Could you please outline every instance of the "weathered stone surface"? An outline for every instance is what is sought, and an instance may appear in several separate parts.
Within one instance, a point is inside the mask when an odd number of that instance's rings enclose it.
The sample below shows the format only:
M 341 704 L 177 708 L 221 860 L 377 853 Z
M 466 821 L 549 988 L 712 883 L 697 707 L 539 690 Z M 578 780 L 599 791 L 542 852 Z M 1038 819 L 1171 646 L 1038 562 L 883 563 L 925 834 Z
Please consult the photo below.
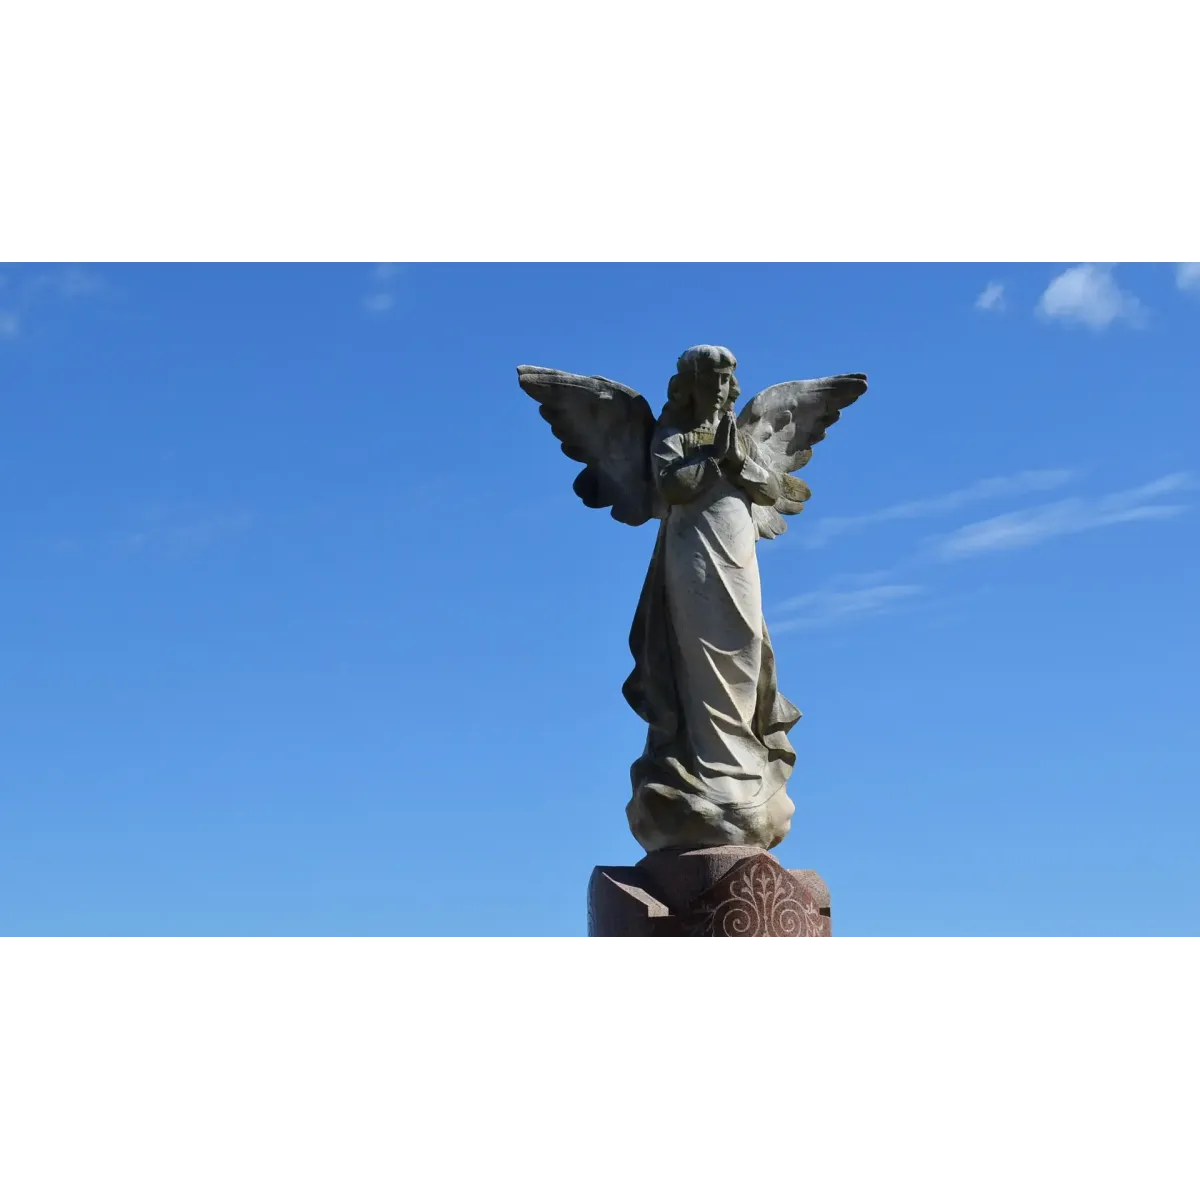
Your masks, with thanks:
M 596 867 L 593 872 L 588 889 L 588 936 L 652 936 L 654 922 L 670 915 L 667 906 L 649 893 L 642 885 L 644 881 L 634 867 Z
M 771 850 L 788 834 L 794 806 L 786 790 L 796 757 L 788 736 L 801 713 L 779 690 L 773 649 L 763 618 L 756 542 L 786 531 L 783 516 L 799 513 L 810 493 L 791 473 L 805 464 L 826 430 L 867 388 L 865 375 L 842 375 L 773 385 L 761 392 L 737 415 L 736 359 L 726 348 L 704 345 L 685 350 L 667 387 L 667 402 L 657 419 L 643 395 L 615 381 L 534 367 L 518 367 L 519 385 L 534 398 L 569 458 L 585 464 L 574 488 L 589 507 L 611 508 L 613 518 L 634 526 L 659 518 L 659 532 L 629 639 L 635 667 L 624 685 L 624 697 L 648 726 L 645 748 L 631 769 L 632 795 L 626 810 L 630 828 L 641 847 L 652 853 L 721 847 Z M 615 904 L 625 904 L 638 887 L 617 873 L 606 880 Z
M 660 924 L 656 931 L 661 934 L 679 936 L 775 937 L 830 936 L 832 931 L 829 911 L 822 912 L 814 896 L 771 856 L 764 854 L 745 858 L 674 919 L 678 922 L 678 932 L 668 931 Z
M 826 936 L 832 935 L 829 891 L 821 877 L 811 870 L 787 871 L 774 857 L 756 848 L 736 846 L 682 852 L 662 851 L 649 854 L 634 867 L 596 867 L 588 888 L 588 931 L 590 936 L 737 936 L 760 937 Z

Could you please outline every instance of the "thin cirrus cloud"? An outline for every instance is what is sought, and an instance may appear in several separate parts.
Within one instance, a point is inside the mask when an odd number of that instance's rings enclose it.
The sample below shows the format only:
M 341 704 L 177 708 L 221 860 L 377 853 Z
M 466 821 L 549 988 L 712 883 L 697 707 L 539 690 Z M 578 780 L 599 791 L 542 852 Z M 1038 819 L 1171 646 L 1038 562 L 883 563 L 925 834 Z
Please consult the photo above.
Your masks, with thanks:
M 1176 267 L 1176 285 L 1181 290 L 1200 290 L 1200 263 L 1178 263 Z
M 934 560 L 946 562 L 993 552 L 1030 547 L 1055 538 L 1114 525 L 1138 521 L 1170 519 L 1189 511 L 1189 506 L 1176 503 L 1154 503 L 1150 502 L 1192 488 L 1192 476 L 1182 472 L 1164 476 L 1135 488 L 1114 492 L 1090 501 L 1075 497 L 1044 505 L 1010 512 L 963 526 L 930 542 L 929 551 Z
M 24 279 L 0 279 L 0 340 L 16 340 L 28 325 L 31 311 L 41 305 L 54 302 L 71 302 L 108 291 L 105 281 L 95 272 L 76 266 L 66 266 L 42 272 Z
M 831 516 L 816 520 L 805 532 L 803 540 L 808 549 L 823 546 L 836 537 L 872 525 L 948 514 L 978 502 L 1057 489 L 1074 481 L 1079 475 L 1078 470 L 1063 468 L 1022 471 L 1008 475 L 985 478 L 969 485 L 940 495 L 899 503 L 868 513 L 843 517 Z
M 832 585 L 796 597 L 778 606 L 778 611 L 796 614 L 771 624 L 772 631 L 779 633 L 800 629 L 823 628 L 853 620 L 880 615 L 926 593 L 928 589 L 922 585 L 908 584 L 874 584 L 855 588 L 838 588 Z
M 96 273 L 80 267 L 68 266 L 53 271 L 41 273 L 30 279 L 25 286 L 26 294 L 32 298 L 48 297 L 63 300 L 72 300 L 104 292 L 107 288 L 104 280 Z
M 20 321 L 18 313 L 11 307 L 12 301 L 7 278 L 0 275 L 0 340 L 9 340 L 14 339 L 18 336 L 20 329 Z
M 173 556 L 188 556 L 196 554 L 238 537 L 250 530 L 254 522 L 254 515 L 248 511 L 203 515 L 186 515 L 168 512 L 162 509 L 151 509 L 144 514 L 140 529 L 124 538 L 124 548 L 132 554 L 161 553 Z
M 1004 284 L 999 282 L 990 282 L 982 291 L 975 300 L 975 308 L 983 311 L 1000 312 L 1006 308 L 1006 297 Z
M 1052 280 L 1041 296 L 1036 311 L 1043 319 L 1086 327 L 1098 331 L 1118 322 L 1137 327 L 1144 325 L 1147 312 L 1142 302 L 1117 284 L 1111 266 L 1098 264 L 1080 264 L 1064 271 Z
M 1131 522 L 1171 519 L 1190 511 L 1190 505 L 1163 500 L 1196 488 L 1193 475 L 1177 471 L 1133 488 L 1113 492 L 1088 500 L 1075 496 L 1047 504 L 1016 510 L 961 526 L 948 533 L 926 540 L 923 550 L 908 562 L 908 567 L 952 563 L 988 553 L 1026 548 L 1063 536 Z M 826 627 L 847 621 L 878 616 L 900 608 L 912 608 L 908 602 L 931 593 L 925 585 L 893 582 L 895 570 L 834 579 L 823 587 L 790 600 L 777 608 L 785 617 L 771 626 L 775 632 Z M 988 480 L 945 496 L 896 507 L 907 510 L 920 504 L 922 513 L 946 510 L 933 505 L 956 505 L 981 495 L 982 485 L 989 485 L 989 494 L 996 495 L 1020 475 Z M 1074 473 L 1060 472 L 1060 478 L 1068 478 Z
M 403 271 L 403 265 L 396 263 L 380 263 L 375 265 L 371 273 L 371 288 L 363 299 L 363 307 L 369 313 L 382 314 L 393 308 L 396 302 L 396 286 L 399 278 Z

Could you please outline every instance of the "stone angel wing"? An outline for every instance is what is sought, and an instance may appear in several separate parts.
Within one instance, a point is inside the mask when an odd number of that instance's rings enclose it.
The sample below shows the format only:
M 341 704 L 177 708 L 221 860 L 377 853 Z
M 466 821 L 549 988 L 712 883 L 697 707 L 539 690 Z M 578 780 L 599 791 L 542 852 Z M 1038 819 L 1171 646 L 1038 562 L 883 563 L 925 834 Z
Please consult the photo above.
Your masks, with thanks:
M 737 419 L 738 429 L 750 441 L 754 455 L 767 467 L 781 476 L 784 491 L 773 507 L 753 506 L 756 523 L 760 537 L 772 538 L 786 531 L 787 525 L 781 516 L 798 514 L 812 494 L 805 483 L 789 473 L 804 466 L 811 459 L 811 446 L 824 438 L 827 428 L 840 418 L 841 410 L 859 398 L 868 388 L 865 374 L 848 374 L 809 380 L 780 383 L 759 392 L 744 408 Z
M 635 527 L 663 514 L 650 466 L 650 443 L 657 420 L 644 397 L 629 387 L 601 377 L 576 375 L 538 366 L 518 366 L 519 386 L 539 403 L 541 416 L 549 423 L 566 456 L 586 465 L 574 481 L 574 491 L 589 508 L 611 507 L 612 518 Z

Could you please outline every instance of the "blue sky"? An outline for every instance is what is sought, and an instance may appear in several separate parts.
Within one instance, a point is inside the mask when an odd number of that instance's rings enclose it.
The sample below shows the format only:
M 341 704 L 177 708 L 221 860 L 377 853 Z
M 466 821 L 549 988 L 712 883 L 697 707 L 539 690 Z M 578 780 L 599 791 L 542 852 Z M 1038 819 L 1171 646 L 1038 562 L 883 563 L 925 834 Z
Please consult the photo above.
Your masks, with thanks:
M 1200 274 L 1177 264 L 874 266 L 417 266 L 0 266 L 0 621 L 0 934 L 582 934 L 589 870 L 639 857 L 622 813 L 643 728 L 619 695 L 629 664 L 626 637 L 654 536 L 584 508 L 570 490 L 575 471 L 515 379 L 518 362 L 610 376 L 640 388 L 657 408 L 679 351 L 700 341 L 732 347 L 744 397 L 783 379 L 865 370 L 871 389 L 830 433 L 803 472 L 814 498 L 784 537 L 759 549 L 782 689 L 806 714 L 794 733 L 796 822 L 778 854 L 787 866 L 817 868 L 832 886 L 836 934 L 1195 934 L 1200 932 L 1200 797 L 1197 493 Z

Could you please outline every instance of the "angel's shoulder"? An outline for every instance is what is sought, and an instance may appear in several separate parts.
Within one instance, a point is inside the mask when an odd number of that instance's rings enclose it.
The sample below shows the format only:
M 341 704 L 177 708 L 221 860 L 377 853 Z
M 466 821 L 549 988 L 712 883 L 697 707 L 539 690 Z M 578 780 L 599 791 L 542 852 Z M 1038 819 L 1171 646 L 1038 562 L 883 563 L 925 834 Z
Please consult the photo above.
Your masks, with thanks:
M 652 437 L 652 445 L 656 451 L 684 455 L 690 454 L 703 446 L 712 444 L 714 440 L 714 432 L 708 428 L 674 420 L 660 418 L 655 426 Z

